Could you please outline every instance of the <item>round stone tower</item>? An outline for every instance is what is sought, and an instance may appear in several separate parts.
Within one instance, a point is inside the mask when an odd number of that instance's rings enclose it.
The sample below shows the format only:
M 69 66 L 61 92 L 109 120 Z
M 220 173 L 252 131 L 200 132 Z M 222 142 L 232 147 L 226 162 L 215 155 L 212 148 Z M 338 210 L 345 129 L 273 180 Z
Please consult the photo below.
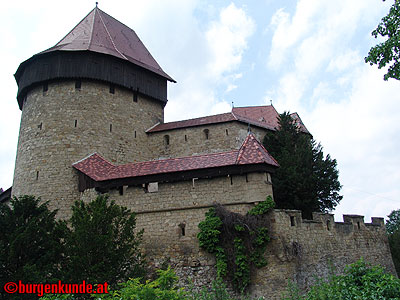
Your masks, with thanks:
M 16 196 L 26 194 L 39 196 L 44 200 L 49 200 L 51 209 L 59 209 L 59 217 L 69 217 L 71 204 L 79 198 L 77 175 L 71 164 L 95 152 L 116 164 L 153 159 L 148 148 L 148 139 L 145 131 L 159 122 L 163 122 L 163 110 L 167 100 L 167 81 L 175 81 L 164 72 L 132 30 L 96 7 L 69 33 L 53 47 L 36 55 L 21 63 L 15 75 L 18 86 L 17 100 L 22 113 L 12 193 Z

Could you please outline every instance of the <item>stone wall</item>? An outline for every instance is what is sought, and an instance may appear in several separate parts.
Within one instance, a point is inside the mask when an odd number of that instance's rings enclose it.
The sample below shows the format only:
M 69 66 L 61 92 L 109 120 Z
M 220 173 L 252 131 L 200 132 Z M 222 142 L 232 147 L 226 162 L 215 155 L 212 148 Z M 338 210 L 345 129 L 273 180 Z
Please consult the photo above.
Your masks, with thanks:
M 237 121 L 230 121 L 232 122 L 219 123 L 199 126 L 186 128 L 182 128 L 153 133 L 149 133 L 149 148 L 155 158 L 164 158 L 188 156 L 209 153 L 223 152 L 240 148 L 247 136 L 249 128 L 248 125 Z M 258 140 L 262 142 L 267 130 L 259 127 L 250 127 L 250 130 L 254 133 Z M 168 136 L 169 144 L 165 143 L 165 136 Z M 206 136 L 205 131 L 208 131 L 208 139 Z
M 163 119 L 163 103 L 139 97 L 137 102 L 133 102 L 133 92 L 126 89 L 115 87 L 114 94 L 110 93 L 110 86 L 104 83 L 87 81 L 82 81 L 81 88 L 75 88 L 75 81 L 48 83 L 48 90 L 44 91 L 42 85 L 29 91 L 26 101 L 23 106 L 13 186 L 13 195 L 31 194 L 37 196 L 41 196 L 43 200 L 51 200 L 50 209 L 59 209 L 59 216 L 68 217 L 72 203 L 79 198 L 77 172 L 73 169 L 72 164 L 95 152 L 100 154 L 113 163 L 119 164 L 152 159 L 146 148 L 148 136 L 144 131 L 157 122 Z
M 230 177 L 197 180 L 191 181 L 158 184 L 158 192 L 146 192 L 144 187 L 125 187 L 122 196 L 115 190 L 110 193 L 111 198 L 137 212 L 137 228 L 144 228 L 144 245 L 150 264 L 154 267 L 159 267 L 164 263 L 170 263 L 179 276 L 181 286 L 188 285 L 188 278 L 196 287 L 209 286 L 215 277 L 215 261 L 213 257 L 199 248 L 197 237 L 199 222 L 205 219 L 205 214 L 214 202 L 221 203 L 232 211 L 244 214 L 259 201 L 263 201 L 273 191 L 267 174 L 255 173 L 242 176 L 233 176 L 231 185 Z M 296 282 L 304 290 L 318 277 L 327 277 L 332 266 L 340 273 L 346 265 L 354 262 L 362 257 L 369 263 L 382 265 L 389 272 L 395 273 L 382 218 L 373 218 L 371 223 L 365 223 L 362 216 L 344 216 L 344 223 L 335 223 L 332 214 L 313 213 L 313 220 L 302 220 L 300 210 L 274 210 L 267 215 L 271 239 L 265 255 L 269 263 L 266 267 L 258 270 L 252 279 L 251 294 L 259 296 L 264 296 L 268 299 L 279 299 L 286 288 L 289 280 Z

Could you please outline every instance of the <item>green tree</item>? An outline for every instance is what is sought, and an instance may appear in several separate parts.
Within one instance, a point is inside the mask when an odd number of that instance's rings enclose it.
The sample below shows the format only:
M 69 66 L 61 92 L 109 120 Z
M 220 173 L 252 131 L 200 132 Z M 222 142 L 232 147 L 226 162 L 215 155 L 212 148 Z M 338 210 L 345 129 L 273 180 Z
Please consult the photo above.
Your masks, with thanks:
M 335 208 L 342 198 L 339 194 L 341 187 L 338 177 L 337 162 L 328 155 L 324 156 L 321 145 L 316 143 L 309 134 L 302 133 L 288 112 L 279 115 L 279 128 L 274 132 L 267 133 L 264 139 L 263 144 L 270 153 L 278 162 L 280 166 L 272 176 L 274 195 L 274 199 L 278 208 L 297 209 L 301 210 L 304 217 L 310 218 L 314 211 L 326 212 Z
M 77 201 L 72 208 L 72 216 L 70 220 L 70 232 L 66 238 L 68 263 L 65 270 L 67 275 L 67 279 L 72 282 L 80 282 L 83 280 L 93 283 L 101 283 L 106 282 L 112 285 L 119 281 L 128 279 L 132 277 L 140 277 L 144 275 L 144 260 L 139 249 L 142 239 L 143 231 L 136 232 L 136 221 L 135 214 L 126 208 L 118 205 L 113 201 L 109 201 L 107 196 L 98 196 L 95 200 L 87 204 L 82 201 Z
M 400 280 L 392 275 L 385 272 L 381 267 L 371 266 L 361 260 L 345 268 L 344 275 L 331 275 L 328 281 L 318 280 L 316 284 L 312 286 L 308 292 L 303 296 L 295 286 L 290 286 L 288 295 L 283 298 L 283 300 L 335 300 L 339 299 L 354 300 L 374 300 L 378 299 L 383 300 L 392 300 L 400 298 Z
M 33 283 L 54 282 L 61 279 L 59 267 L 63 260 L 64 246 L 63 239 L 65 236 L 67 228 L 64 222 L 55 220 L 56 211 L 49 211 L 47 203 L 40 203 L 40 199 L 33 196 L 22 196 L 18 198 L 16 196 L 11 200 L 10 205 L 0 204 L 0 284 L 2 289 L 6 282 L 17 282 L 20 280 L 25 283 Z M 7 299 L 25 299 L 24 295 L 18 294 L 15 295 L 7 294 Z M 34 295 L 25 295 L 27 299 L 34 299 Z M 1 295 L 5 296 L 2 291 Z
M 366 63 L 370 63 L 370 65 L 377 64 L 379 69 L 386 66 L 389 67 L 387 72 L 384 76 L 384 80 L 388 80 L 389 78 L 400 79 L 400 0 L 395 0 L 389 11 L 388 15 L 383 18 L 376 29 L 371 33 L 376 39 L 379 35 L 387 39 L 385 41 L 371 48 L 365 60 Z
M 396 270 L 397 274 L 400 274 L 400 209 L 396 210 L 394 210 L 388 215 L 388 219 L 386 223 L 386 228 L 388 235 L 389 244 L 393 260 Z

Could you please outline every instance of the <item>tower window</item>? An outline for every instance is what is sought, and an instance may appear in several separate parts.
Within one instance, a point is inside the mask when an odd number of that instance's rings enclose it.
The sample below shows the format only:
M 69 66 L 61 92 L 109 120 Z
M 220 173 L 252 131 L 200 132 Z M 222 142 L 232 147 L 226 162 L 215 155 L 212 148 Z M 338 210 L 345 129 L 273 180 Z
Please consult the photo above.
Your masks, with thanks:
M 112 125 L 111 123 L 109 128 L 110 132 L 112 132 Z
M 112 94 L 116 93 L 115 92 L 115 85 L 114 84 L 110 84 L 109 92 Z
M 133 102 L 138 102 L 138 93 L 139 89 L 137 89 L 137 90 L 133 92 Z
M 327 230 L 330 231 L 331 229 L 331 225 L 330 220 L 327 220 L 326 222 Z
M 182 223 L 180 224 L 179 225 L 180 231 L 180 235 L 183 236 L 185 236 L 186 233 L 185 228 L 186 224 Z
M 36 174 L 36 180 L 40 179 L 39 178 L 39 171 L 37 171 Z
M 209 138 L 209 131 L 210 130 L 206 129 L 203 131 L 205 139 L 208 140 Z
M 42 124 L 41 122 L 38 126 L 39 130 L 42 130 Z
M 123 186 L 119 186 L 118 188 L 119 192 L 119 196 L 120 194 L 121 196 L 124 194 L 124 190 Z
M 81 89 L 81 80 L 79 79 L 80 80 L 76 80 L 75 83 L 75 89 Z
M 226 129 L 225 132 L 226 132 L 226 136 L 230 135 L 229 134 L 228 129 Z
M 134 132 L 134 138 L 138 137 L 137 136 L 137 132 L 135 130 Z
M 76 129 L 77 125 L 77 120 L 75 120 L 74 122 L 74 126 Z
M 170 139 L 169 135 L 165 135 L 164 138 L 164 145 L 167 146 L 170 144 Z
M 48 90 L 48 83 L 47 82 L 43 84 L 43 92 L 47 92 Z
M 295 217 L 294 216 L 290 216 L 290 222 L 291 226 L 295 226 Z
M 187 141 L 187 135 L 184 135 L 184 139 L 186 143 Z

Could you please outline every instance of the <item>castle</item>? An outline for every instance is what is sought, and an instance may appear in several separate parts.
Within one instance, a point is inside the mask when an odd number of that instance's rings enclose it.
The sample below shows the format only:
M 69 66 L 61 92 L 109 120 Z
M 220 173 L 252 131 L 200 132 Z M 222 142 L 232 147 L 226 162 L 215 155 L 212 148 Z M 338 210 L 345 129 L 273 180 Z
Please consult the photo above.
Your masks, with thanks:
M 167 82 L 175 80 L 163 71 L 133 30 L 132 30 L 96 7 L 57 44 L 21 63 L 15 75 L 18 86 L 17 100 L 22 113 L 13 185 L 12 195 L 32 194 L 50 201 L 50 209 L 58 209 L 59 218 L 68 218 L 73 201 L 80 199 L 88 201 L 100 193 L 108 193 L 112 199 L 137 213 L 137 227 L 145 229 L 144 246 L 152 264 L 156 266 L 168 258 L 182 279 L 189 277 L 198 285 L 208 285 L 215 276 L 214 258 L 199 249 L 197 240 L 198 224 L 204 217 L 205 212 L 215 203 L 223 204 L 233 211 L 244 213 L 272 193 L 271 174 L 280 166 L 260 143 L 266 133 L 277 128 L 277 112 L 273 106 L 243 107 L 234 108 L 228 113 L 181 121 L 164 123 L 164 108 L 167 103 Z M 253 293 L 278 299 L 290 279 L 294 280 L 302 287 L 307 287 L 314 276 L 326 276 L 330 261 L 339 268 L 362 257 L 375 264 L 380 264 L 391 272 L 395 272 L 389 249 L 382 218 L 373 218 L 371 223 L 364 223 L 363 216 L 345 215 L 343 223 L 335 223 L 332 214 L 315 213 L 312 220 L 302 220 L 300 211 L 292 210 L 275 210 L 269 215 L 273 240 L 266 254 L 269 264 L 256 274 L 251 289 Z M 291 114 L 302 132 L 308 133 L 298 114 Z

